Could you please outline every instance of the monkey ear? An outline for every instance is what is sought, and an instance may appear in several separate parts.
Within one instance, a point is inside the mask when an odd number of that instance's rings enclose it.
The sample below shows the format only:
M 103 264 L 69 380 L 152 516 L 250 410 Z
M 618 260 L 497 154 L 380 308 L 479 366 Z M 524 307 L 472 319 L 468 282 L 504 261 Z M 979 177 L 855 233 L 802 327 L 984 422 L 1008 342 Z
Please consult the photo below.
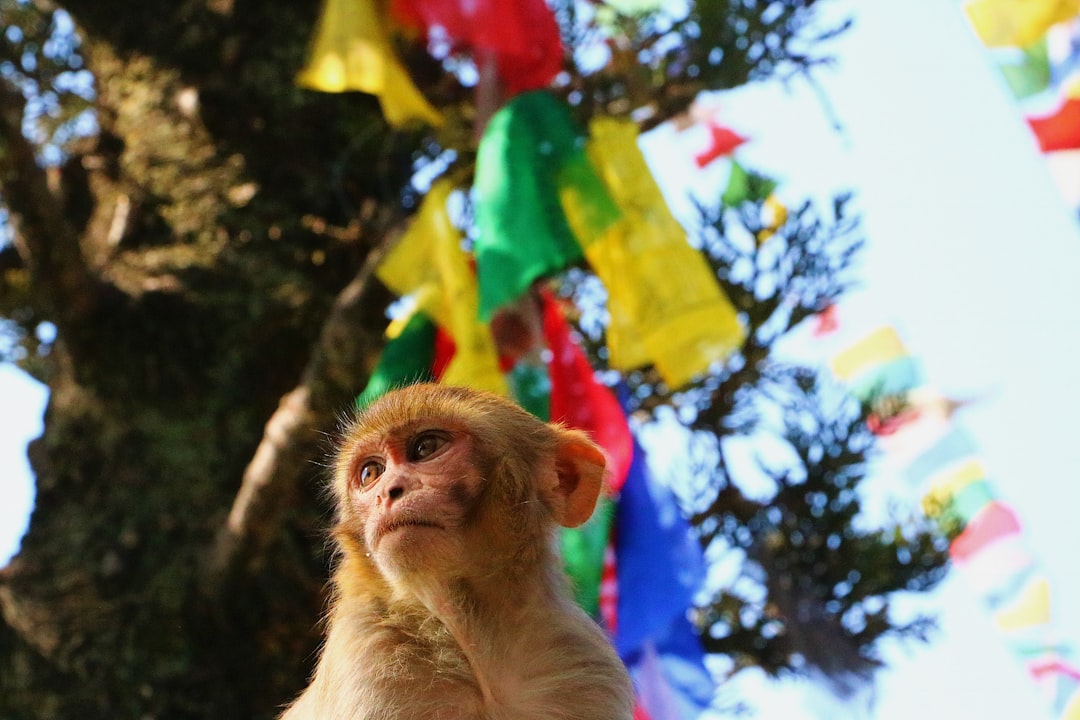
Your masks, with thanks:
M 578 431 L 559 428 L 559 441 L 556 457 L 556 469 L 557 481 L 549 490 L 548 501 L 557 522 L 566 527 L 576 527 L 587 521 L 593 513 L 601 490 L 607 460 L 602 451 L 585 434 Z

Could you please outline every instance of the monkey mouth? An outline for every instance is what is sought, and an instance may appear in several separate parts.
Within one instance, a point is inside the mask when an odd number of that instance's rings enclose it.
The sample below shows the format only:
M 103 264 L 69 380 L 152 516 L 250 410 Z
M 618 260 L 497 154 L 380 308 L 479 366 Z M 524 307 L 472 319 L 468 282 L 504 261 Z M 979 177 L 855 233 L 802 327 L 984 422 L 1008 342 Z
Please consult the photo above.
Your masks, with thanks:
M 379 539 L 403 529 L 414 527 L 423 527 L 441 529 L 440 525 L 436 523 L 418 518 L 412 517 L 402 517 L 400 518 L 387 519 L 379 524 L 377 534 Z

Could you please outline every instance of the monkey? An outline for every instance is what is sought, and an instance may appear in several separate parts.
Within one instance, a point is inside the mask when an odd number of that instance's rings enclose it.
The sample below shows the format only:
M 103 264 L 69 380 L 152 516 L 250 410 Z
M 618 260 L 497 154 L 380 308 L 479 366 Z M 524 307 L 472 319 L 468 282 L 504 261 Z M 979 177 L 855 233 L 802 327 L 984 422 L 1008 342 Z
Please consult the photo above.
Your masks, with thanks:
M 333 466 L 332 492 L 337 516 L 333 534 L 338 550 L 324 644 L 310 684 L 279 720 L 630 720 L 634 704 L 631 680 L 605 632 L 574 601 L 555 546 L 557 526 L 577 527 L 591 516 L 602 488 L 606 460 L 601 450 L 582 432 L 541 421 L 511 401 L 486 392 L 437 384 L 417 384 L 391 391 L 356 414 L 344 432 Z

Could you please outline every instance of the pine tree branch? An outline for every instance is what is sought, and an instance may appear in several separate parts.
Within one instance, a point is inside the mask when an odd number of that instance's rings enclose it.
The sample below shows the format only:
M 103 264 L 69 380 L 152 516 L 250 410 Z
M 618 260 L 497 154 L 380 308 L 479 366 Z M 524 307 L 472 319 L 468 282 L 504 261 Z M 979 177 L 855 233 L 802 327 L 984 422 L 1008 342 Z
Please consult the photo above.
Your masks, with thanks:
M 34 146 L 21 130 L 26 101 L 19 90 L 6 82 L 0 82 L 0 194 L 14 221 L 19 241 L 16 246 L 30 272 L 31 293 L 43 314 L 61 325 L 71 325 L 91 314 L 99 302 L 101 285 L 88 266 L 81 250 L 78 233 L 65 216 L 63 201 L 50 186 L 47 171 L 37 163 Z

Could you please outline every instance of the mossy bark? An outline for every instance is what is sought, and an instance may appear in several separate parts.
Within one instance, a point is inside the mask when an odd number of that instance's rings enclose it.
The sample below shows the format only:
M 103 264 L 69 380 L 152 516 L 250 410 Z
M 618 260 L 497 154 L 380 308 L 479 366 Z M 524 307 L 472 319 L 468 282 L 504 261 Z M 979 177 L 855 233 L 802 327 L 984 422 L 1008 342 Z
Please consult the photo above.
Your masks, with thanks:
M 95 77 L 99 134 L 41 179 L 51 198 L 5 196 L 14 221 L 37 256 L 28 293 L 33 307 L 58 327 L 58 338 L 41 367 L 50 390 L 44 433 L 29 449 L 37 484 L 36 507 L 19 555 L 0 575 L 0 718 L 268 718 L 303 685 L 317 642 L 327 567 L 324 531 L 329 518 L 319 499 L 327 435 L 364 381 L 379 348 L 386 294 L 376 283 L 353 281 L 392 224 L 413 152 L 410 137 L 392 143 L 373 99 L 358 95 L 324 96 L 293 87 L 318 4 L 274 1 L 222 3 L 78 0 L 64 4 L 78 26 L 86 65 Z M 207 573 L 207 563 L 251 461 L 282 398 L 303 384 L 305 402 L 289 447 L 303 461 L 282 469 L 273 538 L 239 559 L 224 576 Z M 329 334 L 325 325 L 352 286 L 345 321 Z M 44 211 L 49 201 L 61 204 L 59 214 Z

